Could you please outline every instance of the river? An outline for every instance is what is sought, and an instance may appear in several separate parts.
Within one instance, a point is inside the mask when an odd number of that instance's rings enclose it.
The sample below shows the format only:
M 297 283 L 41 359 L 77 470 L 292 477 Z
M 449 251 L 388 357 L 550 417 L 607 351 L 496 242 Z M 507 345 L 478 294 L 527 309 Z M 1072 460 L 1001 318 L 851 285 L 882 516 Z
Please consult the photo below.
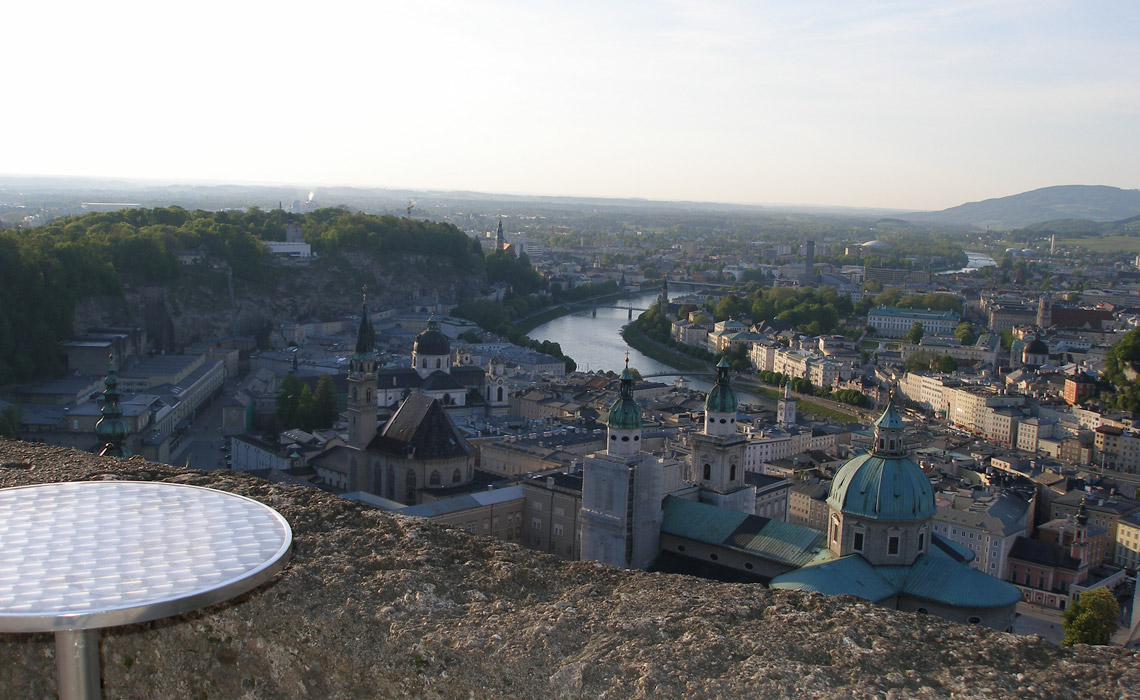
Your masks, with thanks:
M 658 299 L 658 292 L 647 292 L 608 302 L 609 306 L 598 307 L 595 316 L 590 309 L 558 318 L 532 329 L 528 334 L 532 338 L 557 342 L 564 353 L 573 358 L 581 371 L 609 371 L 620 372 L 628 355 L 631 367 L 636 369 L 643 375 L 659 373 L 678 373 L 678 371 L 659 361 L 652 359 L 626 344 L 620 333 L 623 326 L 630 322 L 627 306 L 633 305 L 635 319 L 641 312 L 637 310 L 647 308 Z M 940 274 L 968 272 L 997 264 L 992 257 L 982 252 L 964 251 L 968 257 L 968 265 L 962 269 Z M 707 378 L 689 376 L 682 373 L 694 389 L 706 391 L 712 386 Z M 742 401 L 767 405 L 773 402 L 769 399 L 737 391 Z M 674 377 L 668 376 L 657 379 L 668 384 Z
M 968 258 L 968 262 L 966 267 L 955 270 L 940 272 L 936 274 L 947 274 L 966 273 L 974 271 L 983 267 L 996 266 L 996 261 L 990 256 L 984 253 L 972 251 L 964 251 Z
M 581 371 L 622 371 L 627 353 L 632 367 L 644 375 L 664 372 L 686 377 L 692 389 L 706 391 L 713 385 L 707 378 L 687 375 L 628 346 L 620 334 L 621 329 L 630 322 L 628 308 L 632 304 L 634 318 L 656 301 L 660 293 L 642 293 L 606 303 L 624 308 L 598 307 L 594 316 L 591 309 L 558 318 L 532 329 L 527 335 L 538 340 L 550 340 L 559 344 L 563 352 L 573 358 Z M 769 405 L 773 401 L 736 389 L 741 402 Z M 675 380 L 675 375 L 653 379 L 667 384 Z

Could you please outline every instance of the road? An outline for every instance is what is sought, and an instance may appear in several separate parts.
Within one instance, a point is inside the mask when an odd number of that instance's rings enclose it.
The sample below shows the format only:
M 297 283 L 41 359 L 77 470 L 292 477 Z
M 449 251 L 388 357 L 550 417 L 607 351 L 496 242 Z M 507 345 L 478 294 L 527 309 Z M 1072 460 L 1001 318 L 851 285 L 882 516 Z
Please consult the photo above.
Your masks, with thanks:
M 222 407 L 230 394 L 228 389 L 219 396 L 193 421 L 185 437 L 170 459 L 170 464 L 178 466 L 188 466 L 195 469 L 208 470 L 225 469 L 224 458 L 227 453 L 222 451 L 223 439 L 221 432 L 222 420 Z M 224 442 L 228 446 L 228 437 Z

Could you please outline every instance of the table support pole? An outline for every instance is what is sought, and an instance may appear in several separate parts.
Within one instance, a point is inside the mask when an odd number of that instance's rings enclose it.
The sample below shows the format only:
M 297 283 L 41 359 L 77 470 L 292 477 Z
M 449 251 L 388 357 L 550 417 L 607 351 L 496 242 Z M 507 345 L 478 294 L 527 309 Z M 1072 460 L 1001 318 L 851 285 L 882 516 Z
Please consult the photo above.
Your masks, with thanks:
M 99 640 L 98 629 L 55 631 L 56 657 L 60 700 L 102 700 L 101 685 Z

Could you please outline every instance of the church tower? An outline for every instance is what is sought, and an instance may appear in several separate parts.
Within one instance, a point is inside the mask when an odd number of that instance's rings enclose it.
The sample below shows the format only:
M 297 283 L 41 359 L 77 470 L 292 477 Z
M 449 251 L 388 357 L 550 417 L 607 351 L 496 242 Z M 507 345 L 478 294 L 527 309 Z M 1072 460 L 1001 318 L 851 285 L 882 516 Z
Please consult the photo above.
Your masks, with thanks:
M 507 246 L 505 239 L 504 231 L 501 217 L 498 222 L 496 239 L 495 250 L 498 251 L 505 250 Z
M 492 415 L 506 415 L 506 410 L 509 405 L 509 389 L 504 364 L 501 358 L 495 357 L 488 362 L 485 378 L 485 401 Z
M 726 508 L 750 514 L 755 513 L 755 489 L 746 485 L 743 468 L 747 437 L 737 430 L 736 420 L 738 404 L 736 396 L 729 383 L 729 364 L 723 358 L 717 367 L 718 378 L 706 397 L 704 434 L 693 435 L 692 470 L 693 481 L 701 487 L 701 501 Z
M 642 420 L 641 411 L 633 397 L 633 377 L 628 367 L 628 358 L 622 376 L 618 399 L 610 407 L 607 425 L 607 442 L 609 454 L 624 456 L 634 455 L 641 451 Z
M 370 321 L 365 297 L 362 301 L 361 319 L 354 353 L 351 360 L 347 379 L 348 388 L 347 412 L 349 421 L 348 442 L 351 447 L 363 450 L 376 434 L 378 405 L 376 391 L 377 379 L 374 352 L 374 331 Z
M 633 397 L 633 377 L 627 365 L 622 374 L 619 395 L 609 410 L 607 425 L 607 451 L 586 456 L 583 467 L 582 525 L 580 548 L 582 559 L 596 561 L 623 568 L 645 569 L 652 565 L 658 555 L 663 514 L 662 503 L 666 494 L 665 468 L 662 460 L 641 451 L 642 414 Z
M 99 456 L 131 457 L 131 451 L 123 444 L 130 431 L 127 421 L 123 417 L 123 412 L 119 402 L 120 394 L 117 388 L 117 376 L 114 364 L 113 356 L 108 356 L 108 374 L 104 381 L 104 403 L 101 409 L 101 419 L 94 425 L 95 432 L 101 444 Z
M 785 384 L 783 397 L 778 401 L 776 414 L 777 424 L 782 427 L 794 426 L 796 422 L 796 413 L 797 407 L 795 399 L 792 398 L 790 392 L 790 381 Z
M 1052 301 L 1047 295 L 1043 295 L 1039 300 L 1037 314 L 1036 325 L 1042 330 L 1047 330 L 1053 325 L 1052 320 Z

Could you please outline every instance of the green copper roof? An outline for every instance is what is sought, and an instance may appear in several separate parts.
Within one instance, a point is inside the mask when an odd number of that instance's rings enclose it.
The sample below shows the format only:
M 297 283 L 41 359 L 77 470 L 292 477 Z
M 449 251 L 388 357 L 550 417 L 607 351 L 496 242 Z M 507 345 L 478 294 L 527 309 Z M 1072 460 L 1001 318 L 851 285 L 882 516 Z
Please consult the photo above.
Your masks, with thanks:
M 101 410 L 101 417 L 94 427 L 96 435 L 103 444 L 105 449 L 99 454 L 105 454 L 111 456 L 130 456 L 123 451 L 123 443 L 130 431 L 127 421 L 123 417 L 123 412 L 119 402 L 120 394 L 117 388 L 117 376 L 112 359 L 105 379 L 104 404 Z
M 905 427 L 895 407 L 893 397 L 889 401 L 882 415 L 875 421 L 874 426 L 879 428 L 898 429 L 902 429 Z
M 642 427 L 641 409 L 633 398 L 633 377 L 627 365 L 621 376 L 621 386 L 618 399 L 610 406 L 607 424 L 610 429 L 637 429 Z
M 875 603 L 898 594 L 947 606 L 963 608 L 988 609 L 1014 605 L 1021 600 L 1020 590 L 1015 586 L 973 568 L 966 562 L 932 554 L 922 554 L 911 566 L 873 566 L 860 555 L 853 554 L 825 563 L 809 566 L 777 576 L 770 583 L 770 588 L 839 595 L 848 593 Z
M 916 520 L 932 517 L 936 511 L 932 486 L 926 474 L 908 457 L 883 457 L 864 454 L 851 459 L 839 471 L 831 487 L 828 504 L 844 513 L 868 518 L 892 520 Z
M 707 395 L 705 408 L 707 412 L 736 413 L 738 402 L 734 392 L 729 385 L 729 365 L 723 357 L 717 367 L 717 381 Z
M 735 550 L 792 566 L 804 566 L 833 559 L 834 555 L 827 549 L 823 533 L 806 527 L 667 495 L 663 502 L 662 532 L 695 541 Z

